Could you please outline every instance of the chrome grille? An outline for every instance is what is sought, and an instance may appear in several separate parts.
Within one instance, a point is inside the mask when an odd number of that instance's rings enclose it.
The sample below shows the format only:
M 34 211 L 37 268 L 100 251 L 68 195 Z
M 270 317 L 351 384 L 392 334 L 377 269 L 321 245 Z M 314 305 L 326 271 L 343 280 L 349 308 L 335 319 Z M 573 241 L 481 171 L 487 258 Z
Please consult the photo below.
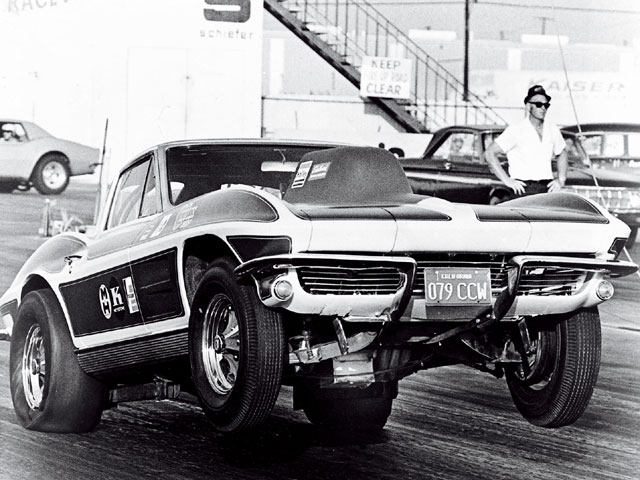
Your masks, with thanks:
M 583 284 L 587 276 L 588 271 L 569 268 L 543 266 L 545 267 L 526 266 L 523 271 L 517 292 L 518 295 L 554 296 L 563 295 L 572 295 L 578 291 Z
M 570 191 L 578 194 L 604 206 L 607 210 L 618 213 L 629 213 L 640 212 L 640 190 L 621 187 L 602 187 L 598 188 L 594 186 L 567 186 L 564 191 Z
M 338 295 L 377 295 L 394 294 L 403 286 L 406 277 L 399 269 L 392 267 L 353 267 L 306 266 L 297 268 L 298 279 L 304 290 L 313 295 L 325 295 L 329 294 Z

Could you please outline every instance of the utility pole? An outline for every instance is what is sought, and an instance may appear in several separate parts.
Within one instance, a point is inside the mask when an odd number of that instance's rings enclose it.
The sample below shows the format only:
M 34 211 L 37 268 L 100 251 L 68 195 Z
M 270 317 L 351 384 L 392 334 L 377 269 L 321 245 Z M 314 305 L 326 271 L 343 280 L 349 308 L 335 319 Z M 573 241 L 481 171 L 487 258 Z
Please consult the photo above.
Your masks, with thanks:
M 469 99 L 469 32 L 470 10 L 470 0 L 465 0 L 465 25 L 464 42 L 464 46 L 463 89 L 463 101 L 467 102 Z

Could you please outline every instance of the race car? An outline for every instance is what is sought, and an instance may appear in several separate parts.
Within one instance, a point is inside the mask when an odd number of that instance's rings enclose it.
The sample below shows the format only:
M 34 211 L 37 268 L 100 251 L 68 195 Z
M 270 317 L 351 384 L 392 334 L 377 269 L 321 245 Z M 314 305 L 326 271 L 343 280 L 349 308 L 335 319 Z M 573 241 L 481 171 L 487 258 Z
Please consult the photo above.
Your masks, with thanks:
M 28 429 L 58 432 L 87 432 L 99 423 L 103 410 L 122 401 L 177 397 L 182 391 L 195 394 L 215 430 L 233 433 L 259 426 L 269 417 L 283 384 L 293 388 L 293 407 L 322 429 L 377 431 L 385 426 L 401 379 L 421 370 L 462 363 L 506 380 L 517 410 L 532 424 L 556 428 L 576 421 L 586 409 L 597 380 L 601 344 L 598 305 L 614 295 L 610 278 L 635 273 L 637 265 L 619 259 L 630 229 L 597 204 L 574 193 L 546 194 L 517 199 L 495 206 L 459 204 L 414 193 L 395 155 L 379 148 L 268 140 L 166 142 L 146 151 L 123 168 L 112 187 L 94 230 L 56 234 L 32 254 L 0 301 L 0 315 L 10 339 L 10 378 L 13 403 L 20 423 Z

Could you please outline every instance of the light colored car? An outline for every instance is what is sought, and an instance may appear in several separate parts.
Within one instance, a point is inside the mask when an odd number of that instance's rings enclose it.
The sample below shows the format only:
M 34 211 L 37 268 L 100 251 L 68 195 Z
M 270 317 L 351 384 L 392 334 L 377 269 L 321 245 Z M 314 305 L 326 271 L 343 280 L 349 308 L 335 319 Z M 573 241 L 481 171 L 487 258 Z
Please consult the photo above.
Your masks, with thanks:
M 14 407 L 20 423 L 28 429 L 61 432 L 91 430 L 100 420 L 103 409 L 126 400 L 175 397 L 182 388 L 196 394 L 211 424 L 223 433 L 259 426 L 268 418 L 283 384 L 293 386 L 293 408 L 302 409 L 311 422 L 327 429 L 379 430 L 386 424 L 401 379 L 423 369 L 461 363 L 498 377 L 505 376 L 515 404 L 527 421 L 547 428 L 572 424 L 586 409 L 597 379 L 601 347 L 598 305 L 614 294 L 609 277 L 634 273 L 638 266 L 618 259 L 630 229 L 601 206 L 573 193 L 544 194 L 510 201 L 497 206 L 458 204 L 414 193 L 396 157 L 383 149 L 294 142 L 237 140 L 171 142 L 149 149 L 122 169 L 107 198 L 106 206 L 92 233 L 65 232 L 49 239 L 28 259 L 0 301 L 0 325 L 10 337 L 10 381 Z
M 0 192 L 10 192 L 17 188 L 27 189 L 33 186 L 41 193 L 47 195 L 61 194 L 66 188 L 71 176 L 92 174 L 99 162 L 99 149 L 55 137 L 34 123 L 15 119 L 0 119 L 0 131 L 5 132 L 0 139 Z

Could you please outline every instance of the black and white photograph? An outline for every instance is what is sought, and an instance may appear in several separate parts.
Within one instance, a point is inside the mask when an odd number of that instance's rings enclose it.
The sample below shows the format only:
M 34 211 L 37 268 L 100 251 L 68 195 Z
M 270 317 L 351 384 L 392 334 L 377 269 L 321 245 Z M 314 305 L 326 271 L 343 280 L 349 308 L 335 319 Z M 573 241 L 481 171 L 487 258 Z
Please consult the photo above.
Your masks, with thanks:
M 0 0 L 0 413 L 0 480 L 271 479 L 275 480 L 480 479 L 634 480 L 640 478 L 640 381 L 640 4 L 633 0 L 256 0 Z

